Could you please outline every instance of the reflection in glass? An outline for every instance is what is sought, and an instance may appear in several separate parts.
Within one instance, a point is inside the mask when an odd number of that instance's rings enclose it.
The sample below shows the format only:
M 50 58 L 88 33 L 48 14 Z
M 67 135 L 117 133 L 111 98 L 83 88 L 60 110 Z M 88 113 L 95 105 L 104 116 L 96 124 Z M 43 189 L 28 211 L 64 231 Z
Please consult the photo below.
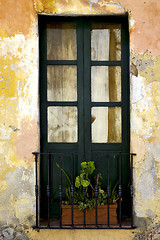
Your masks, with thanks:
M 50 101 L 76 101 L 77 99 L 77 67 L 75 66 L 57 65 L 53 65 L 55 66 L 48 66 L 47 69 L 47 100 Z
M 51 106 L 53 107 L 48 107 L 48 111 L 47 115 L 48 119 L 47 118 L 48 124 L 48 142 L 77 142 L 77 107 L 73 107 L 63 106 L 65 107 L 59 106 Z
M 50 60 L 76 60 L 77 56 L 76 37 L 76 25 L 74 24 L 47 24 L 47 59 Z
M 91 36 L 91 60 L 96 61 L 114 61 L 121 60 L 121 26 L 119 25 L 96 24 L 95 24 L 92 25 Z
M 91 113 L 91 115 L 95 117 L 95 121 L 92 124 L 92 143 L 112 143 L 121 142 L 121 108 L 119 107 L 93 107 Z
M 117 102 L 121 101 L 121 67 L 117 66 L 92 66 L 91 69 L 91 98 L 93 102 Z

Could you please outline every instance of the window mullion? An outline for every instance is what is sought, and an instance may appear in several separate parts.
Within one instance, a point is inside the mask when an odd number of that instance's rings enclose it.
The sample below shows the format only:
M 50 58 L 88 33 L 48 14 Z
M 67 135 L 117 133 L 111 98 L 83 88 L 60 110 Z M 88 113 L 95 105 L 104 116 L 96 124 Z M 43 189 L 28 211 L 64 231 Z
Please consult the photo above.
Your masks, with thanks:
M 84 63 L 84 111 L 85 115 L 84 119 L 85 127 L 84 125 L 85 143 L 85 152 L 90 155 L 91 151 L 91 24 L 89 21 L 87 22 L 86 23 L 84 18 L 84 59 L 83 57 Z
M 79 154 L 83 154 L 84 152 L 84 146 L 85 138 L 83 128 L 84 130 L 84 111 L 83 107 L 84 103 L 84 85 L 83 78 L 84 72 L 83 53 L 83 44 L 84 46 L 83 39 L 83 22 L 82 20 L 78 20 L 77 23 L 77 91 L 78 109 L 78 152 Z
M 125 20 L 123 23 L 122 21 L 121 34 L 122 38 L 121 45 L 121 54 L 122 58 L 121 75 L 122 83 L 121 81 L 122 101 L 122 145 L 122 151 L 125 152 L 130 152 L 130 145 L 128 144 L 130 141 L 130 113 L 129 109 L 130 102 L 129 104 L 130 94 L 129 74 L 129 41 L 128 36 L 129 38 L 128 29 L 128 22 L 127 24 Z

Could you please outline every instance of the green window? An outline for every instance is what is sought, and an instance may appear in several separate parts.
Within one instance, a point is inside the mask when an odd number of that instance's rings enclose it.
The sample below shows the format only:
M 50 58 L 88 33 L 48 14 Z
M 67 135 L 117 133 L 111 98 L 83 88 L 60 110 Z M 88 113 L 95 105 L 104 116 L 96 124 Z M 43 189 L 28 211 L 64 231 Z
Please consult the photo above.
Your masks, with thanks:
M 70 17 L 48 16 L 39 16 L 40 56 L 40 116 L 41 152 L 62 153 L 70 152 L 71 153 L 85 154 L 87 161 L 91 159 L 95 152 L 117 152 L 130 153 L 129 94 L 129 50 L 128 17 L 127 16 L 96 16 Z M 45 159 L 41 163 L 41 185 L 45 184 L 46 180 L 46 172 Z M 123 177 L 127 182 L 129 167 L 125 162 L 122 166 L 124 170 Z M 111 165 L 112 169 L 111 178 L 116 180 L 117 166 L 114 162 Z M 56 180 L 57 173 L 53 171 L 54 179 L 53 188 L 57 188 L 58 180 Z M 82 161 L 77 157 L 75 166 L 78 168 L 78 161 Z M 105 159 L 99 162 L 103 171 L 103 162 Z M 44 205 L 45 197 L 42 200 L 41 206 Z M 45 215 L 43 209 L 41 215 Z

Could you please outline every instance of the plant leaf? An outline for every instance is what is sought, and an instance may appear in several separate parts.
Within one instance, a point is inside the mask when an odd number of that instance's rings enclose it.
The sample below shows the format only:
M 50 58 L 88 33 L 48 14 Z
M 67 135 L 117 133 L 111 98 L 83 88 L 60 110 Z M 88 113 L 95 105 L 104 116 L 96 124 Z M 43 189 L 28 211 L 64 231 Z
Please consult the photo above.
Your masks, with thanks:
M 68 181 L 69 186 L 71 186 L 71 181 L 68 175 L 63 168 L 60 167 L 58 163 L 56 163 L 56 166 L 63 172 L 66 177 Z
M 83 187 L 88 187 L 90 183 L 88 180 L 82 180 L 81 183 Z
M 81 181 L 80 176 L 77 176 L 75 182 L 75 187 L 79 188 L 81 184 Z

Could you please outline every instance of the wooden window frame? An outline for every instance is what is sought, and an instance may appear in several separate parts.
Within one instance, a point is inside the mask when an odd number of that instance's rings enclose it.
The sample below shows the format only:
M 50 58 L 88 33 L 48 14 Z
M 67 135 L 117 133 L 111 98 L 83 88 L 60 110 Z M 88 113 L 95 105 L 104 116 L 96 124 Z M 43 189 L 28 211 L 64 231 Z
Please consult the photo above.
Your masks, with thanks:
M 61 16 L 49 16 L 39 15 L 39 28 L 40 62 L 39 66 L 40 70 L 40 86 L 39 90 L 40 94 L 40 119 L 41 151 L 47 150 L 48 151 L 52 151 L 75 150 L 82 152 L 91 151 L 115 151 L 130 152 L 130 97 L 129 68 L 129 42 L 128 19 L 128 14 L 120 16 L 83 16 L 79 17 Z M 91 122 L 91 115 L 87 109 L 91 109 L 91 107 L 97 107 L 95 106 L 117 107 L 121 107 L 122 111 L 122 143 L 91 143 L 91 128 L 85 127 L 84 122 Z M 47 114 L 46 109 L 50 106 L 77 106 L 79 111 L 78 116 L 78 147 L 76 143 L 47 143 Z M 101 23 L 114 24 L 121 24 L 121 61 L 91 61 L 90 57 L 86 57 L 91 55 L 90 51 L 91 49 L 90 23 L 103 24 Z M 47 65 L 60 65 L 58 64 L 69 65 L 77 65 L 78 89 L 78 102 L 61 102 L 47 101 Z M 46 24 L 56 23 L 73 23 L 77 24 L 77 60 L 47 60 Z M 91 67 L 96 65 L 101 66 L 121 66 L 121 102 L 91 102 L 90 98 L 91 84 L 86 81 L 90 78 L 90 71 Z M 87 139 L 85 150 L 82 145 L 83 137 L 80 131 L 85 128 L 85 134 L 89 136 Z M 82 107 L 84 99 L 88 98 L 87 105 L 84 111 L 85 117 L 85 121 L 82 120 Z M 81 92 L 84 89 L 87 89 L 82 97 Z M 84 81 L 79 81 L 80 77 L 84 79 Z M 82 56 L 84 51 L 85 57 Z

